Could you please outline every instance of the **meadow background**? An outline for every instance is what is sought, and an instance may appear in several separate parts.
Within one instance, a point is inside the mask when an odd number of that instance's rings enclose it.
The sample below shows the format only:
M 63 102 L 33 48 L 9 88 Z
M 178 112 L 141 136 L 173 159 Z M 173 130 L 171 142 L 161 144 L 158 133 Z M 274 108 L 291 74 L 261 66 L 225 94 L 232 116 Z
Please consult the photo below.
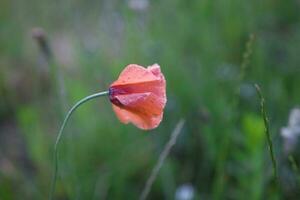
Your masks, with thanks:
M 65 132 L 60 148 L 59 179 L 56 192 L 56 199 L 138 199 L 148 177 L 171 133 L 180 119 L 186 119 L 176 144 L 171 151 L 154 183 L 148 199 L 179 199 L 177 195 L 181 186 L 188 186 L 195 199 L 300 199 L 300 176 L 298 168 L 300 160 L 296 132 L 291 138 L 281 137 L 281 130 L 288 125 L 290 111 L 300 105 L 300 0 L 253 0 L 249 1 L 231 0 L 224 1 L 201 0 L 197 1 L 169 0 L 160 1 L 140 0 L 86 0 L 0 0 L 0 199 L 46 199 L 49 192 L 53 166 L 53 144 L 64 114 L 78 99 L 93 93 L 106 90 L 127 64 L 136 63 L 144 66 L 159 63 L 167 81 L 167 93 L 168 101 L 161 125 L 153 131 L 145 132 L 130 125 L 121 124 L 117 119 L 107 98 L 100 98 L 84 105 L 74 114 Z M 270 123 L 270 131 L 276 158 L 280 183 L 278 187 L 272 173 L 272 166 L 260 110 L 260 101 L 254 88 L 253 83 L 259 84 L 266 101 L 266 108 Z M 52 59 L 40 46 L 42 33 L 36 27 L 42 28 L 52 52 Z

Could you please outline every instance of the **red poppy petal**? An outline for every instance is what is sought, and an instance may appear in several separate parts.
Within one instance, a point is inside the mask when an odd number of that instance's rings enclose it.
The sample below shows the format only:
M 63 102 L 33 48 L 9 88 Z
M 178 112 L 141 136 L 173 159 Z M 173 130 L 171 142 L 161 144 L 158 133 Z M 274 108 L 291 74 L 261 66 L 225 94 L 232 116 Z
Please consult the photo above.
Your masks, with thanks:
M 136 126 L 141 129 L 148 130 L 153 129 L 157 127 L 161 121 L 163 116 L 163 115 L 162 111 L 159 115 L 151 117 L 151 119 L 149 119 L 149 116 L 146 116 L 142 113 L 130 111 L 121 108 L 117 106 L 113 105 L 113 109 L 115 112 L 119 120 L 123 123 L 127 124 L 131 122 L 132 123 Z
M 152 93 L 148 92 L 149 93 L 140 93 L 125 95 L 116 96 L 116 97 L 123 106 L 126 109 L 130 109 L 130 110 L 134 109 L 135 110 L 139 110 L 142 112 L 151 114 L 156 113 L 162 112 L 162 108 L 163 109 L 165 105 L 165 101 L 164 98 L 161 98 Z
M 158 123 L 162 120 L 163 110 L 163 109 L 165 105 L 165 101 L 161 98 L 159 98 L 155 95 L 151 93 L 138 93 L 140 94 L 122 95 L 116 97 L 120 102 L 123 106 L 119 107 L 122 111 L 119 118 L 123 119 L 122 122 L 127 122 L 125 123 L 131 122 L 137 126 L 140 127 L 145 127 L 142 129 L 151 129 L 157 127 Z
M 142 82 L 146 82 L 158 80 L 160 79 L 152 73 L 150 71 L 143 67 L 135 64 L 130 64 L 123 70 L 119 76 L 118 80 L 111 84 L 111 87 L 118 85 L 124 85 L 138 83 Z
M 110 99 L 113 104 L 113 109 L 121 122 L 126 123 L 132 122 L 136 126 L 142 129 L 152 129 L 158 126 L 162 119 L 163 114 L 163 110 L 165 106 L 166 102 L 166 84 L 165 79 L 162 73 L 161 73 L 159 65 L 155 64 L 146 68 L 140 67 L 142 66 L 132 64 L 127 66 L 120 75 L 117 81 L 110 85 Z
M 148 66 L 147 69 L 148 70 L 152 72 L 152 74 L 156 76 L 164 79 L 164 78 L 161 72 L 160 67 L 158 64 L 153 64 L 155 65 Z

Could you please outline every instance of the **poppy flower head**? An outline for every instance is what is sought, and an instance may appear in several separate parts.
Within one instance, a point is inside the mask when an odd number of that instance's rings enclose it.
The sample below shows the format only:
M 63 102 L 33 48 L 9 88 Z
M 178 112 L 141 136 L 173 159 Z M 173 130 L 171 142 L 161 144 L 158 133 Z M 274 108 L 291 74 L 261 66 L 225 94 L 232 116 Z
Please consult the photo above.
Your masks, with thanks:
M 123 70 L 116 81 L 112 83 L 109 89 L 109 98 L 112 103 L 113 109 L 120 121 L 126 124 L 131 122 L 132 123 L 139 128 L 147 130 L 152 129 L 157 127 L 161 121 L 163 116 L 163 110 L 165 106 L 166 102 L 166 84 L 164 76 L 161 72 L 159 64 L 155 64 L 146 68 L 135 64 L 130 64 Z

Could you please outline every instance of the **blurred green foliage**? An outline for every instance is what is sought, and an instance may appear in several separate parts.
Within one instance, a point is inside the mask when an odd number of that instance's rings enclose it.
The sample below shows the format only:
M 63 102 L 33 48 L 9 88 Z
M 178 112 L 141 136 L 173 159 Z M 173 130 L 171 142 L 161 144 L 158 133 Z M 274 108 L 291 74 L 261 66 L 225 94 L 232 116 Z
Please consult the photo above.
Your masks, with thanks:
M 246 1 L 233 0 L 223 1 L 219 0 L 185 1 L 174 0 L 156 1 L 139 1 L 147 4 L 138 7 L 137 1 L 93 0 L 86 1 L 78 0 L 49 1 L 45 0 L 5 1 L 0 2 L 0 199 L 46 199 L 50 189 L 53 146 L 59 127 L 62 122 L 58 112 L 61 102 L 57 96 L 50 73 L 53 62 L 49 64 L 31 35 L 33 27 L 42 27 L 45 31 L 54 55 L 55 64 L 63 80 L 58 89 L 63 89 L 68 108 L 81 98 L 95 92 L 105 90 L 127 64 L 136 63 L 144 66 L 159 63 L 166 78 L 168 102 L 161 126 L 150 132 L 143 132 L 130 125 L 124 125 L 119 122 L 112 111 L 110 103 L 106 98 L 98 99 L 79 108 L 72 118 L 66 130 L 60 152 L 59 172 L 60 176 L 56 194 L 57 199 L 136 199 L 140 194 L 149 174 L 178 120 L 183 117 L 187 122 L 173 150 L 162 168 L 148 199 L 174 199 L 176 190 L 182 184 L 189 183 L 194 187 L 196 199 L 298 199 L 300 185 L 290 185 L 292 169 L 283 151 L 280 128 L 286 125 L 289 111 L 300 103 L 299 81 L 300 73 L 300 26 L 299 1 L 258 0 Z M 283 187 L 277 189 L 272 178 L 272 167 L 265 139 L 263 122 L 260 115 L 258 98 L 253 87 L 254 82 L 262 87 L 270 120 L 271 132 Z M 241 72 L 243 58 L 250 33 L 255 35 L 247 68 Z M 238 80 L 241 73 L 245 75 L 243 80 Z

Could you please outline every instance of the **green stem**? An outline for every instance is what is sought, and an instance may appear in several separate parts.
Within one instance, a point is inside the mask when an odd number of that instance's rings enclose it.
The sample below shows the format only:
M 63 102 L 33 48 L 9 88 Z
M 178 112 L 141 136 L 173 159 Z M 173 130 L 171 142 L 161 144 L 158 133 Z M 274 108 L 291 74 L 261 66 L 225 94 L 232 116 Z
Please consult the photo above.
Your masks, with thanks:
M 68 112 L 64 120 L 57 136 L 54 148 L 54 171 L 52 180 L 51 189 L 49 197 L 49 200 L 51 200 L 53 199 L 53 195 L 55 191 L 56 181 L 57 181 L 58 163 L 58 146 L 61 139 L 62 134 L 67 123 L 70 117 L 75 110 L 82 104 L 86 102 L 95 98 L 103 96 L 108 95 L 109 92 L 107 91 L 103 91 L 105 92 L 101 92 L 90 95 L 78 101 Z
M 255 86 L 257 92 L 260 99 L 261 110 L 261 114 L 263 118 L 265 129 L 265 133 L 267 137 L 267 141 L 269 149 L 269 151 L 273 167 L 273 172 L 275 179 L 277 183 L 277 186 L 279 186 L 279 179 L 277 171 L 277 165 L 273 148 L 273 145 L 269 128 L 269 122 L 266 111 L 265 106 L 265 100 L 263 96 L 260 88 L 258 84 L 253 85 Z
M 300 184 L 300 173 L 299 168 L 295 160 L 293 155 L 289 155 L 288 158 L 291 164 L 293 170 L 297 177 L 298 184 Z

